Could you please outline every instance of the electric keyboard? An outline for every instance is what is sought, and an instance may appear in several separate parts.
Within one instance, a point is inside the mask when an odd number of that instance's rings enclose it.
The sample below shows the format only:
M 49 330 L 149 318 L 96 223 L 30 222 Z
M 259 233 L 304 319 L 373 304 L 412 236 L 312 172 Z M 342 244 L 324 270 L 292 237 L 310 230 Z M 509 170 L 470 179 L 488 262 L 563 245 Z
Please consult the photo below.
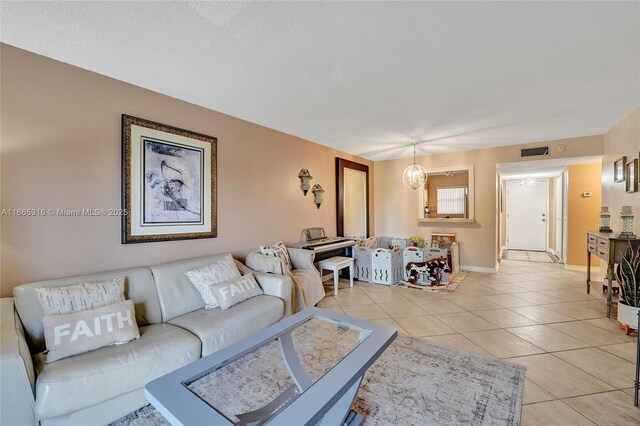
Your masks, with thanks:
M 355 245 L 355 241 L 347 238 L 339 237 L 326 237 L 325 234 L 324 229 L 320 227 L 308 228 L 302 231 L 303 235 L 306 240 L 291 247 L 314 251 L 315 256 L 314 257 L 316 261 L 322 260 L 334 256 L 351 256 L 351 248 Z
M 327 238 L 319 241 L 302 243 L 300 248 L 311 250 L 317 253 L 322 252 L 338 249 L 344 248 L 351 247 L 355 245 L 355 241 L 349 239 L 341 238 Z

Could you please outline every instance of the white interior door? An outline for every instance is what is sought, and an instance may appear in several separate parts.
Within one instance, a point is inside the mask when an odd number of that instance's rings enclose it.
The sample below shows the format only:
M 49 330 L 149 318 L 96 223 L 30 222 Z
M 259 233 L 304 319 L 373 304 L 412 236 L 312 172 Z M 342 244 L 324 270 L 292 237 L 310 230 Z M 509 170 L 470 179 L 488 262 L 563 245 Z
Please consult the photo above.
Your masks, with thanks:
M 555 220 L 555 254 L 562 263 L 563 261 L 563 197 L 563 193 L 562 174 L 554 179 L 555 193 L 555 212 L 554 216 Z
M 509 181 L 507 189 L 507 245 L 508 249 L 540 251 L 546 251 L 548 234 L 547 222 L 548 210 L 548 179 L 535 181 L 532 185 L 521 185 L 521 181 Z

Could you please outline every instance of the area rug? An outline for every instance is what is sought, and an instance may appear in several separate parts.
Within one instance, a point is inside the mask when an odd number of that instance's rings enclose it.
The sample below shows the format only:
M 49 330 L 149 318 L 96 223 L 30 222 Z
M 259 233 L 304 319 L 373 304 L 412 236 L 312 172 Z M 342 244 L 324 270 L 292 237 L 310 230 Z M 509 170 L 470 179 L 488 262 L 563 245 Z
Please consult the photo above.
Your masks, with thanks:
M 440 285 L 415 285 L 410 283 L 406 281 L 400 281 L 393 285 L 397 287 L 411 289 L 413 290 L 434 292 L 442 294 L 449 294 L 453 293 L 468 274 L 467 272 L 460 271 L 452 278 L 448 284 L 439 286 Z
M 432 344 L 426 340 L 404 336 L 399 336 L 368 370 L 352 408 L 363 415 L 367 425 L 519 425 L 524 385 L 524 367 L 495 359 L 485 358 L 450 348 Z M 116 421 L 112 426 L 136 426 L 167 425 L 166 421 L 152 406 L 148 405 Z

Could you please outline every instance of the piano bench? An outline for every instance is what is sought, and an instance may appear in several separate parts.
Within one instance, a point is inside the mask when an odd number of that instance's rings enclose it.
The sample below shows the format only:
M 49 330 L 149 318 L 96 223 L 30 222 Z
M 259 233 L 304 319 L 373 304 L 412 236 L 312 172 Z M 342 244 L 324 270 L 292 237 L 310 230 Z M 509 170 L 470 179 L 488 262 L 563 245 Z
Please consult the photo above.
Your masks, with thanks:
M 334 286 L 334 295 L 337 296 L 338 294 L 339 276 L 339 271 L 343 269 L 348 267 L 349 271 L 350 287 L 353 287 L 354 267 L 354 262 L 353 258 L 347 257 L 336 256 L 330 258 L 319 261 L 317 265 L 321 275 L 323 270 L 329 270 L 333 272 Z

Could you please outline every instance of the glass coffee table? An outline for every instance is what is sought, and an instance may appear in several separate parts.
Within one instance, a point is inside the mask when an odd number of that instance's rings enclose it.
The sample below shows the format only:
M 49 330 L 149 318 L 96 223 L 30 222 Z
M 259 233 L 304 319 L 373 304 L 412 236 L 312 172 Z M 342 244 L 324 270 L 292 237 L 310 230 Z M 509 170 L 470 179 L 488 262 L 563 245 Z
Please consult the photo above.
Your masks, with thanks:
M 146 397 L 173 425 L 260 425 L 264 424 L 283 425 L 345 425 L 354 426 L 362 424 L 364 418 L 350 409 L 367 369 L 397 336 L 397 330 L 388 326 L 343 315 L 317 308 L 310 308 L 289 317 L 253 335 L 153 381 L 146 385 Z

